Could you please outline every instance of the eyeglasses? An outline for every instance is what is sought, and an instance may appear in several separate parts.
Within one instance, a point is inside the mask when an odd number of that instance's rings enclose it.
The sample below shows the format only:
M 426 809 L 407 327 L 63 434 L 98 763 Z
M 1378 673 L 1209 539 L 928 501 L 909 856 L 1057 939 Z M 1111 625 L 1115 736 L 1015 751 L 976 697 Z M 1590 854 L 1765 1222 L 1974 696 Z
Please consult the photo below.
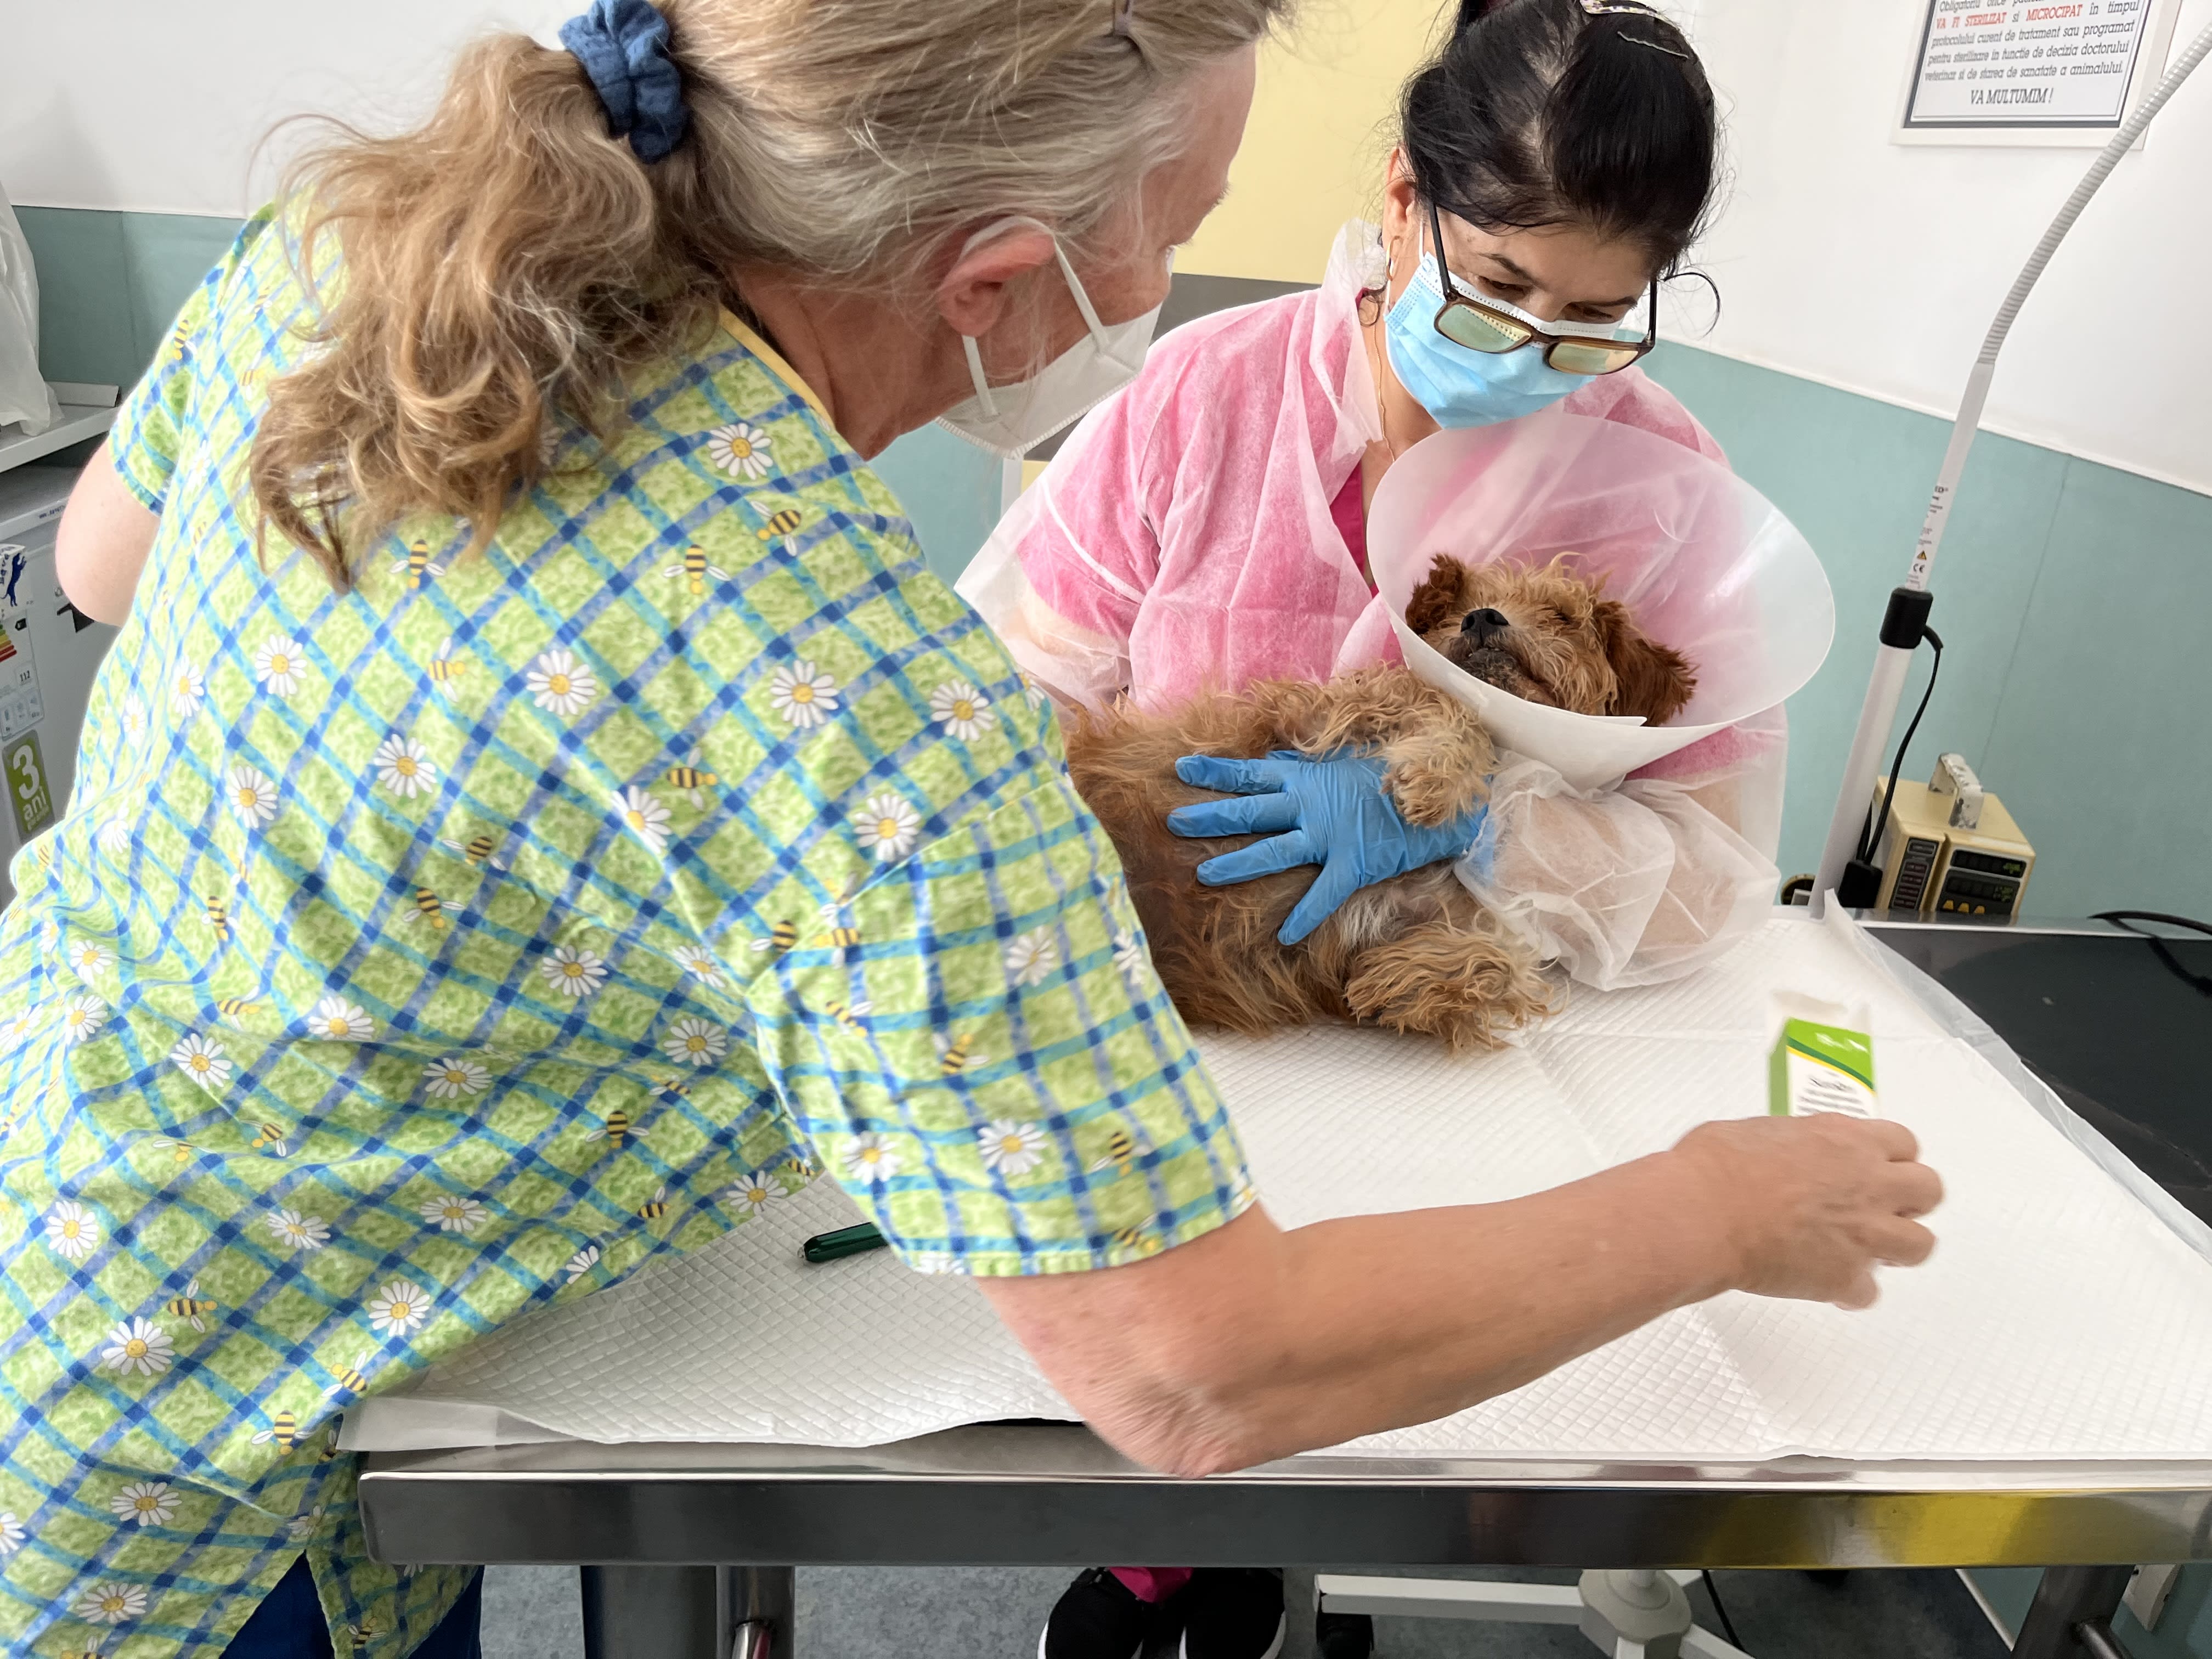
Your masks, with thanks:
M 1437 331 L 1457 345 L 1487 355 L 1503 355 L 1542 342 L 1546 365 L 1563 374 L 1588 377 L 1611 375 L 1629 368 L 1657 346 L 1658 281 L 1655 276 L 1650 293 L 1650 321 L 1646 338 L 1640 343 L 1577 336 L 1549 334 L 1506 312 L 1490 306 L 1455 289 L 1443 251 L 1440 212 L 1433 200 L 1428 206 L 1445 301 L 1434 319 Z

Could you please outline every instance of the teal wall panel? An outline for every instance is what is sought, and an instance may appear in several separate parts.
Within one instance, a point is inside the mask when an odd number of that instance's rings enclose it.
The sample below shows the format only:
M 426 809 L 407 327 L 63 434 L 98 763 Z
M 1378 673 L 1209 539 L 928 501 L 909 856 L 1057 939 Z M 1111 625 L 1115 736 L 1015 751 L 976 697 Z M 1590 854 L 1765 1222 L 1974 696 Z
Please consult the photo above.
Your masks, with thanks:
M 2150 908 L 2212 919 L 2212 869 L 2203 851 L 2212 810 L 2212 498 L 2077 461 L 2069 469 L 2041 572 L 2008 670 L 1987 753 L 1987 775 L 2037 842 L 2040 862 L 2031 893 L 2040 913 L 2082 915 L 2111 908 Z
M 2179 1577 L 2156 1630 L 2148 1631 L 2124 1607 L 2113 1621 L 2113 1629 L 2133 1659 L 2199 1659 L 2212 1653 L 2212 1565 L 2185 1566 Z M 2018 1634 L 2040 1580 L 2040 1571 L 2031 1568 L 1972 1569 L 1971 1577 L 2009 1631 Z
M 129 270 L 121 214 L 24 207 L 15 210 L 40 280 L 40 369 L 48 380 L 125 386 L 134 383 L 148 359 L 135 357 Z
M 143 373 L 193 287 L 227 252 L 238 233 L 239 221 L 209 217 L 27 207 L 16 210 L 41 279 L 41 362 L 47 379 L 131 386 Z
M 998 519 L 1002 485 L 1000 462 L 941 428 L 931 426 L 900 437 L 873 465 L 905 505 L 931 568 L 948 581 L 955 580 L 988 538 Z
M 2212 700 L 2212 656 L 2198 641 L 2212 608 L 2212 499 L 2016 441 L 1984 434 L 1971 459 L 1934 576 L 1934 627 L 1947 642 L 1942 676 L 1906 768 L 1924 779 L 1942 750 L 1962 752 L 2017 817 L 2039 854 L 2027 908 L 2036 915 L 2076 917 L 2109 908 L 2152 908 L 2212 916 L 2212 869 L 2196 850 L 2212 805 L 2212 749 L 2201 712 Z M 1709 425 L 1741 474 L 1796 521 L 1821 556 L 1838 594 L 1838 638 L 1826 665 L 1790 706 L 1793 738 L 1782 860 L 1786 873 L 1815 867 L 1872 665 L 1885 597 L 1905 576 L 1950 431 L 1948 422 L 1693 349 L 1673 345 L 1658 353 L 1651 371 Z M 1892 739 L 1900 737 L 1927 679 L 1917 668 Z

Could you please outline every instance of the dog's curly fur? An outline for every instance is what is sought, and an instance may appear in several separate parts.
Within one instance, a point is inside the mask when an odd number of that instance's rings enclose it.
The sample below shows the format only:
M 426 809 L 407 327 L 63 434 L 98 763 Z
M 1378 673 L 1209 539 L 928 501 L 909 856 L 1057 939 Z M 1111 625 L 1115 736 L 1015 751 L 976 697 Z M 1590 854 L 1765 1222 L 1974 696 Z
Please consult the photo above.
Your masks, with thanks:
M 1166 827 L 1172 810 L 1217 797 L 1180 781 L 1175 763 L 1188 754 L 1257 757 L 1282 748 L 1317 755 L 1352 748 L 1379 756 L 1400 812 L 1414 825 L 1441 825 L 1480 804 L 1496 763 L 1490 738 L 1473 710 L 1401 668 L 1374 668 L 1326 684 L 1266 681 L 1237 696 L 1204 696 L 1168 717 L 1145 716 L 1125 702 L 1102 716 L 1078 714 L 1067 733 L 1071 771 L 1077 787 L 1117 843 L 1159 973 L 1178 1007 L 1192 1023 L 1255 1034 L 1333 1018 L 1437 1036 L 1455 1048 L 1498 1047 L 1509 1031 L 1549 1012 L 1553 990 L 1534 955 L 1484 909 L 1446 866 L 1419 871 L 1363 890 L 1300 946 L 1281 946 L 1276 933 L 1314 878 L 1308 867 L 1229 887 L 1206 888 L 1195 878 L 1199 864 L 1259 837 L 1184 840 Z M 1696 682 L 1689 664 L 1638 631 L 1627 611 L 1560 561 L 1539 570 L 1474 569 L 1441 555 L 1407 609 L 1408 623 L 1459 666 L 1519 696 L 1589 714 L 1638 714 L 1660 724 L 1686 703 Z

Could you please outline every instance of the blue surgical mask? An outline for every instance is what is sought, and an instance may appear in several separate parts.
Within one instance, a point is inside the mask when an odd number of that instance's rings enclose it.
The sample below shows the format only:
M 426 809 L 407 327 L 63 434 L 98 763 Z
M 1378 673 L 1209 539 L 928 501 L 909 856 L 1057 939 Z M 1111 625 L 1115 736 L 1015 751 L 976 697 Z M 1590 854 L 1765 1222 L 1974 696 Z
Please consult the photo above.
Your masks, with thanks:
M 1426 255 L 1385 321 L 1385 341 L 1391 367 L 1406 390 L 1443 428 L 1475 428 L 1503 422 L 1538 412 L 1566 398 L 1595 377 L 1565 374 L 1548 366 L 1540 343 L 1496 356 L 1472 350 L 1443 337 L 1434 322 L 1445 301 L 1436 256 Z M 1544 325 L 1487 297 L 1484 302 L 1526 319 L 1540 330 Z

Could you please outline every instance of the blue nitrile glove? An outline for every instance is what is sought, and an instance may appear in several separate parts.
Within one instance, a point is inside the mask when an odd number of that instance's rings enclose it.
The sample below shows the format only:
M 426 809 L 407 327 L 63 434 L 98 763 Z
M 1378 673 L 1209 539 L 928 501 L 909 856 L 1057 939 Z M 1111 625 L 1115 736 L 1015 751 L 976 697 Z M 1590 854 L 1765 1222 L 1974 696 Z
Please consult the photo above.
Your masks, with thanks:
M 1467 854 L 1481 836 L 1488 811 L 1486 805 L 1440 828 L 1407 825 L 1382 786 L 1386 770 L 1382 760 L 1343 751 L 1318 760 L 1279 750 L 1264 760 L 1194 756 L 1179 760 L 1176 775 L 1187 784 L 1239 797 L 1186 806 L 1169 814 L 1168 825 L 1177 836 L 1202 838 L 1276 832 L 1272 838 L 1212 860 L 1198 867 L 1199 880 L 1211 886 L 1234 884 L 1307 865 L 1321 865 L 1321 872 L 1279 933 L 1279 943 L 1296 945 L 1316 930 L 1346 901 L 1364 887 Z

